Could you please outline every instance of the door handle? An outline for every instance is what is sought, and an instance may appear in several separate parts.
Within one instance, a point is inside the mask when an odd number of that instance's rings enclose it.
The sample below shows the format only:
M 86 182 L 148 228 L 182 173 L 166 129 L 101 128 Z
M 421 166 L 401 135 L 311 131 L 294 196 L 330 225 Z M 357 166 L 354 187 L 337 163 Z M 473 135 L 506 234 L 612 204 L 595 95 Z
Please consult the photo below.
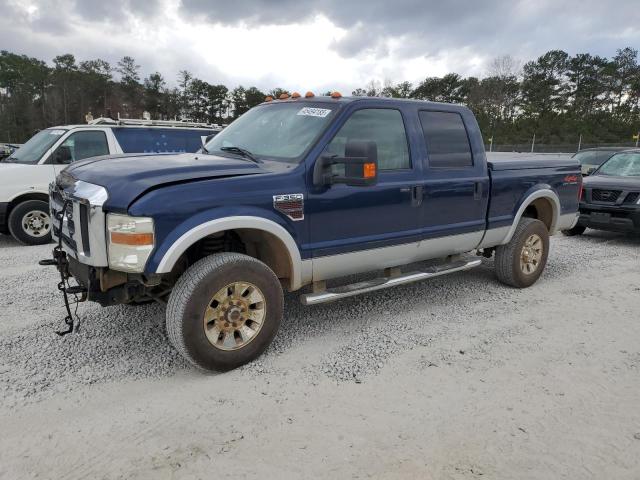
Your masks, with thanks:
M 411 205 L 414 207 L 420 206 L 422 204 L 423 196 L 423 185 L 416 185 L 411 187 L 404 187 L 400 189 L 401 192 L 406 193 L 411 193 Z
M 479 182 L 475 182 L 474 187 L 474 200 L 481 200 L 483 195 L 483 183 L 478 181 Z

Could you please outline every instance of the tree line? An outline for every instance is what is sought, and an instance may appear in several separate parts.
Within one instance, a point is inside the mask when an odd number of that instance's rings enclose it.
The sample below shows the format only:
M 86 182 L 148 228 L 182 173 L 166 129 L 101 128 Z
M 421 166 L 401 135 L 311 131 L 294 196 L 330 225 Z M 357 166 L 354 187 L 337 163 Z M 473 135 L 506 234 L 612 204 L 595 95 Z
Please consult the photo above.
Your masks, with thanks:
M 551 144 L 578 143 L 578 134 L 588 143 L 628 142 L 640 129 L 640 68 L 637 49 L 619 49 L 612 59 L 586 53 L 572 56 L 562 50 L 553 50 L 521 65 L 508 55 L 492 61 L 485 78 L 465 77 L 452 73 L 439 77 L 431 76 L 414 85 L 406 81 L 398 83 L 373 81 L 351 93 L 356 96 L 360 95 L 418 99 L 465 104 L 474 111 L 485 138 L 503 144 L 528 143 L 535 133 L 538 142 Z M 0 55 L 0 141 L 24 142 L 37 130 L 54 125 L 84 122 L 85 115 L 140 118 L 146 110 L 153 119 L 181 119 L 211 123 L 228 123 L 270 95 L 276 98 L 287 90 L 280 87 L 264 92 L 254 86 L 233 88 L 199 79 L 186 70 L 179 71 L 176 86 L 170 87 L 162 73 L 156 71 L 141 79 L 141 68 L 132 57 L 126 56 L 113 65 L 102 59 L 79 61 L 71 54 L 56 56 L 50 64 L 38 59 L 1 50 Z

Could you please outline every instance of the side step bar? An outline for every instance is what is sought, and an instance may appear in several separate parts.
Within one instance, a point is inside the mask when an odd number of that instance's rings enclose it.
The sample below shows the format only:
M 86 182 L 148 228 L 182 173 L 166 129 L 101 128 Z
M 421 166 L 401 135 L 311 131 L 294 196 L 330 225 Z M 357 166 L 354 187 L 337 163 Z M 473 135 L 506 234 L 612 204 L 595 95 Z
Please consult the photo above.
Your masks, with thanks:
M 430 267 L 422 271 L 417 271 L 397 276 L 377 278 L 373 280 L 360 282 L 328 289 L 324 291 L 301 295 L 301 301 L 303 305 L 313 305 L 337 300 L 365 293 L 400 285 L 416 282 L 451 273 L 469 270 L 480 265 L 482 260 L 476 258 L 475 260 L 454 262 Z

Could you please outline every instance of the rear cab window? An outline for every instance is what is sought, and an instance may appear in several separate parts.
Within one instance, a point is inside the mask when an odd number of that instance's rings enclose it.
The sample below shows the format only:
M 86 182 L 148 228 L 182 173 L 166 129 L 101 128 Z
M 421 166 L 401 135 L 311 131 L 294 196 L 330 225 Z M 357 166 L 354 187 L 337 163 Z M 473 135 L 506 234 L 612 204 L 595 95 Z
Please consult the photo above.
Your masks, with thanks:
M 418 113 L 427 150 L 428 167 L 438 169 L 461 168 L 468 168 L 473 167 L 473 157 L 467 131 L 461 115 L 455 112 L 432 111 L 422 110 Z
M 202 138 L 212 134 L 211 130 L 174 128 L 113 128 L 114 135 L 124 153 L 194 153 L 202 147 Z

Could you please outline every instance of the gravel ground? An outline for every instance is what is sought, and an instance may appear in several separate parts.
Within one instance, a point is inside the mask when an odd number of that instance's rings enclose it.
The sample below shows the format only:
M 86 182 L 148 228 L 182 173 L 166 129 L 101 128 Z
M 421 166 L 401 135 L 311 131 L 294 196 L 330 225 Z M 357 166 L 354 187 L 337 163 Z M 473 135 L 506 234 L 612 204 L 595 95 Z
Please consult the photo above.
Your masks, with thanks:
M 164 328 L 164 308 L 157 305 L 101 308 L 92 304 L 80 304 L 81 330 L 60 339 L 52 331 L 62 327 L 63 309 L 54 268 L 37 267 L 36 260 L 47 256 L 52 246 L 24 247 L 0 235 L 0 261 L 4 293 L 0 301 L 0 426 L 0 478 L 208 478 L 212 475 L 237 478 L 640 478 L 640 321 L 640 238 L 591 231 L 581 238 L 554 237 L 546 273 L 537 285 L 525 290 L 508 289 L 494 280 L 490 259 L 475 270 L 314 307 L 301 307 L 296 295 L 288 295 L 282 328 L 267 353 L 251 364 L 228 374 L 206 374 L 192 370 L 167 344 Z

